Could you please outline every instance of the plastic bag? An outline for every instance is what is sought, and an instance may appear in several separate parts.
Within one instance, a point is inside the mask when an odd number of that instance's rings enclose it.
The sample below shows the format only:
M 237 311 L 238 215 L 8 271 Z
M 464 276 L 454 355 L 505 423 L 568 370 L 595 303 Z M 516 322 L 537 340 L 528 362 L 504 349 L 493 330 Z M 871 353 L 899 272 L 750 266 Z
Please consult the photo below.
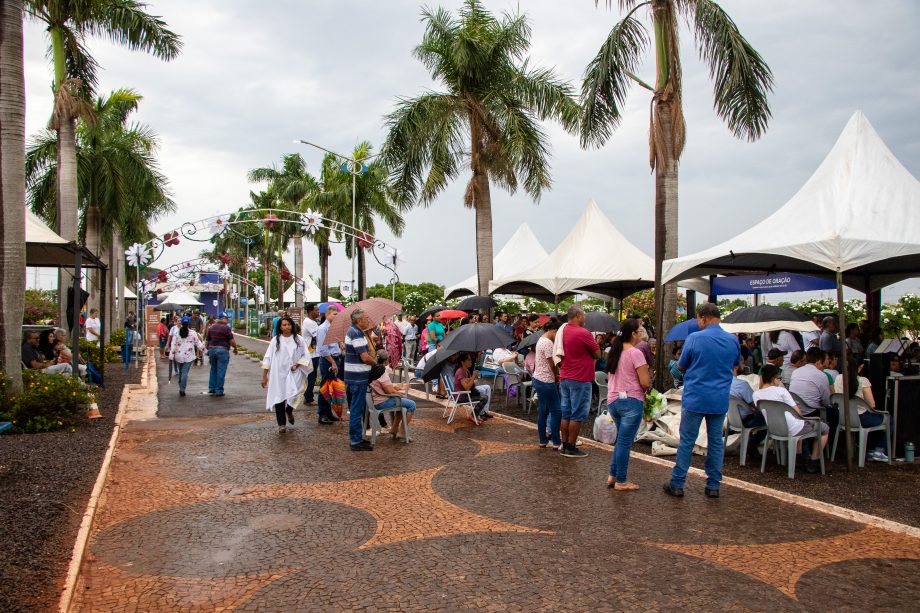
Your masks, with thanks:
M 647 394 L 644 403 L 644 412 L 643 417 L 645 421 L 650 422 L 658 418 L 665 410 L 667 406 L 667 400 L 663 394 L 652 387 Z
M 606 409 L 594 420 L 593 431 L 593 438 L 600 442 L 611 445 L 615 444 L 617 436 L 617 431 L 616 424 Z

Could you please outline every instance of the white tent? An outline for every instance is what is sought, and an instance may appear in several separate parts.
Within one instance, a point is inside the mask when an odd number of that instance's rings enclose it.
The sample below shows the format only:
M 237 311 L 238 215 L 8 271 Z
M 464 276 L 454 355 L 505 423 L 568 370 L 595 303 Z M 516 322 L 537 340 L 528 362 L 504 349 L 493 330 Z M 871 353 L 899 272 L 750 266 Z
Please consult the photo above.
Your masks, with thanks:
M 666 261 L 663 267 L 663 279 L 670 280 L 721 273 L 776 271 L 832 276 L 841 271 L 846 284 L 865 292 L 872 291 L 920 273 L 920 183 L 898 161 L 872 127 L 862 112 L 857 111 L 851 118 L 829 154 L 803 187 L 781 208 L 758 224 L 732 239 L 697 253 Z
M 493 278 L 500 279 L 514 275 L 528 268 L 534 263 L 543 261 L 547 257 L 547 253 L 527 224 L 523 222 L 494 258 L 493 269 Z M 474 274 L 456 285 L 446 288 L 444 294 L 445 299 L 469 295 L 474 295 L 478 293 L 478 276 Z
M 182 290 L 176 290 L 160 298 L 159 303 L 161 305 L 165 305 L 167 304 L 181 306 L 203 306 L 203 304 L 194 296 L 190 293 Z
M 25 231 L 26 243 L 65 244 L 69 242 L 50 229 L 40 218 L 30 211 L 26 209 L 26 224 Z
M 321 298 L 321 294 L 320 289 L 316 283 L 308 276 L 303 279 L 305 286 L 303 294 L 303 302 L 320 302 Z M 282 297 L 285 304 L 292 304 L 296 302 L 295 287 L 293 283 L 287 289 Z M 334 302 L 339 302 L 333 298 L 330 298 L 329 301 Z
M 490 284 L 490 292 L 542 296 L 549 298 L 577 291 L 591 292 L 621 298 L 631 293 L 654 285 L 654 263 L 652 258 L 630 243 L 610 221 L 592 199 L 575 225 L 559 246 L 543 260 L 530 268 L 517 274 L 494 280 Z

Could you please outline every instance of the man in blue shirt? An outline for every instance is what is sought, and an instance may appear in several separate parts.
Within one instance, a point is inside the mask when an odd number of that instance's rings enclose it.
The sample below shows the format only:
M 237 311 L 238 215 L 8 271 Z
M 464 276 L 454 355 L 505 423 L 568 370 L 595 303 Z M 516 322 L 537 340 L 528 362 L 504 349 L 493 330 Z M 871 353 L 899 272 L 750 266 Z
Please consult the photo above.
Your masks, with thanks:
M 496 315 L 497 319 L 495 326 L 511 335 L 513 335 L 514 330 L 513 327 L 509 322 L 509 317 L 508 313 L 501 313 Z
M 341 375 L 342 366 L 341 357 L 341 351 L 338 343 L 325 343 L 325 339 L 331 324 L 338 313 L 338 309 L 328 309 L 325 321 L 317 328 L 316 337 L 316 354 L 319 359 L 320 383 L 320 390 L 325 382 Z M 340 419 L 333 414 L 329 401 L 320 393 L 318 397 L 318 422 L 323 425 L 332 424 Z
M 705 467 L 707 478 L 705 493 L 708 498 L 718 498 L 722 472 L 724 449 L 722 434 L 725 415 L 728 409 L 734 366 L 740 363 L 740 346 L 737 338 L 720 327 L 720 311 L 714 303 L 704 303 L 697 308 L 697 317 L 700 331 L 689 336 L 686 341 L 677 367 L 685 373 L 680 428 L 680 440 L 676 461 L 670 481 L 664 484 L 665 493 L 677 497 L 683 497 L 687 472 L 691 463 L 693 447 L 698 436 L 701 423 L 705 418 L 707 429 L 707 453 Z
M 366 411 L 366 395 L 369 384 L 369 376 L 371 368 L 376 362 L 369 352 L 368 342 L 364 332 L 373 325 L 363 308 L 357 308 L 351 314 L 351 325 L 346 333 L 345 346 L 345 376 L 346 390 L 349 402 L 349 428 L 350 446 L 352 451 L 370 451 L 374 448 L 364 437 L 363 419 Z

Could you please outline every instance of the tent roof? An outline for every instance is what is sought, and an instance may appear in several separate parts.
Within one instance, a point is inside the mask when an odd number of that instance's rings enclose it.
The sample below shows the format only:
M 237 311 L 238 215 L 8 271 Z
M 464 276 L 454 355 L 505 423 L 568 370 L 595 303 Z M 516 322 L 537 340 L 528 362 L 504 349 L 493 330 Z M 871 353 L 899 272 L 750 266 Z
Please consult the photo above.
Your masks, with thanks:
M 529 227 L 526 222 L 522 223 L 494 258 L 493 269 L 494 278 L 499 279 L 511 276 L 523 271 L 534 263 L 542 261 L 547 257 L 547 253 Z M 445 299 L 469 295 L 475 295 L 478 291 L 478 276 L 474 274 L 463 281 L 445 289 L 444 295 Z
M 575 225 L 559 246 L 543 260 L 527 270 L 495 280 L 490 283 L 490 292 L 552 297 L 576 291 L 584 291 L 620 297 L 654 285 L 654 263 L 652 258 L 630 243 L 609 220 L 592 198 Z
M 780 209 L 755 226 L 728 241 L 691 255 L 665 261 L 662 270 L 664 280 L 731 272 L 794 272 L 828 277 L 842 270 L 845 283 L 861 291 L 874 290 L 920 273 L 920 183 L 899 162 L 878 135 L 862 112 L 857 111 L 851 118 L 829 154 L 801 189 Z
M 53 231 L 37 216 L 27 209 L 25 213 L 26 265 L 35 267 L 74 268 L 76 251 L 82 252 L 82 266 L 88 268 L 105 268 L 104 263 L 84 247 L 68 241 Z
M 320 289 L 316 283 L 308 276 L 303 278 L 306 287 L 303 293 L 303 302 L 315 302 L 317 303 L 321 301 L 321 294 Z M 283 295 L 283 303 L 296 303 L 295 286 L 293 282 L 288 288 Z M 338 302 L 334 298 L 330 298 L 329 302 Z
M 182 290 L 176 290 L 164 296 L 162 296 L 159 301 L 159 305 L 172 304 L 182 306 L 203 306 L 203 303 L 190 293 Z

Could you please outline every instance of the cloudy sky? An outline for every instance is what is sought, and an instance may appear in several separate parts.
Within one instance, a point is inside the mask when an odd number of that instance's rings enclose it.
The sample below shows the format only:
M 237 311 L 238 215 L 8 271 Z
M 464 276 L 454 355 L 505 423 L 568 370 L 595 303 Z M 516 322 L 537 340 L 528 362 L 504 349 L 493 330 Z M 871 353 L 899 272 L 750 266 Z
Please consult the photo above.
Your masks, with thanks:
M 163 233 L 185 222 L 236 209 L 248 202 L 247 170 L 277 162 L 284 153 L 300 152 L 316 172 L 322 153 L 291 142 L 299 137 L 345 153 L 364 138 L 378 145 L 385 137 L 382 117 L 393 109 L 396 98 L 439 88 L 411 53 L 423 34 L 419 0 L 220 1 L 153 0 L 148 8 L 184 38 L 184 53 L 170 64 L 93 39 L 89 46 L 101 65 L 100 92 L 130 86 L 145 96 L 136 118 L 161 134 L 161 165 L 170 182 L 179 210 L 153 227 Z M 823 159 L 854 110 L 861 109 L 906 168 L 920 177 L 920 122 L 916 121 L 920 90 L 920 41 L 915 32 L 920 20 L 920 3 L 910 0 L 773 0 L 769 3 L 746 0 L 721 0 L 721 4 L 773 70 L 776 82 L 771 101 L 773 117 L 767 134 L 755 144 L 735 140 L 714 113 L 708 71 L 697 57 L 691 34 L 683 29 L 684 106 L 689 135 L 680 168 L 680 254 L 687 254 L 722 241 L 768 216 L 796 192 Z M 576 139 L 553 125 L 545 126 L 552 147 L 553 187 L 539 203 L 493 189 L 495 251 L 526 220 L 548 252 L 558 244 L 592 197 L 630 240 L 650 254 L 653 241 L 653 179 L 647 163 L 648 91 L 633 89 L 622 125 L 602 149 L 581 150 Z M 453 284 L 472 273 L 475 265 L 473 213 L 461 207 L 465 178 L 447 190 L 434 206 L 410 212 L 403 237 L 380 234 L 406 254 L 399 272 L 403 281 Z M 551 67 L 578 87 L 583 70 L 621 14 L 591 0 L 487 0 L 486 7 L 496 12 L 520 10 L 528 15 L 533 29 L 531 63 Z M 51 110 L 50 70 L 43 28 L 32 22 L 26 28 L 27 131 L 31 134 L 44 127 Z M 187 242 L 170 250 L 160 263 L 167 264 L 193 257 L 202 246 Z M 332 260 L 331 281 L 350 278 L 350 266 L 339 248 Z M 885 291 L 886 301 L 920 286 L 915 279 Z M 387 282 L 388 272 L 372 263 L 368 283 Z M 308 274 L 319 275 L 315 257 L 306 257 Z M 776 230 L 808 233 L 808 219 L 800 227 Z M 459 0 L 431 2 L 454 10 Z M 651 62 L 639 74 L 652 82 Z

